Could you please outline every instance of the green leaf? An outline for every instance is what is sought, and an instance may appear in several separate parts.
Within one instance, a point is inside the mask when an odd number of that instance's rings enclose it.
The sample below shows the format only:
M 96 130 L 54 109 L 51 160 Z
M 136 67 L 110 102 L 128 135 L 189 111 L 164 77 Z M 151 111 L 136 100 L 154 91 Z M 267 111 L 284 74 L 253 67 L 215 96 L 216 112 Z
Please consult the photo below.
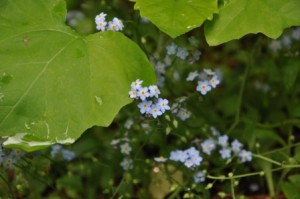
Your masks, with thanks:
M 162 0 L 164 1 L 158 0 L 135 0 L 135 9 L 139 9 L 142 16 L 149 19 L 153 23 L 161 30 L 166 33 L 173 38 L 185 33 L 195 28 L 200 26 L 207 19 L 212 19 L 214 12 L 217 12 L 217 0 Z
M 298 191 L 299 189 L 299 187 L 292 183 L 282 183 L 281 186 L 281 188 L 284 193 L 285 197 L 287 197 L 287 199 L 296 199 L 300 198 L 300 192 Z
M 286 88 L 287 89 L 291 89 L 293 86 L 296 80 L 300 70 L 300 62 L 298 59 L 294 58 L 290 58 L 285 60 L 283 61 L 285 62 L 281 63 L 281 66 L 283 70 L 283 78 L 284 84 Z
M 300 188 L 300 175 L 298 174 L 294 175 L 289 176 L 289 180 L 294 184 L 299 186 L 296 187 Z
M 23 1 L 6 0 L 1 2 L 0 9 L 0 76 L 2 75 L 0 83 L 0 92 L 2 96 L 0 103 L 0 136 L 6 136 L 10 137 L 4 144 L 8 146 L 20 147 L 26 150 L 33 150 L 56 143 L 73 143 L 86 129 L 95 125 L 108 126 L 121 108 L 132 101 L 128 96 L 131 82 L 139 78 L 143 80 L 146 85 L 155 82 L 155 74 L 152 66 L 137 45 L 120 33 L 112 32 L 97 33 L 87 36 L 81 36 L 64 24 L 66 11 L 64 0 L 27 0 L 25 5 Z
M 213 21 L 205 24 L 205 36 L 208 43 L 212 46 L 218 45 L 234 39 L 238 39 L 249 33 L 262 33 L 269 37 L 274 38 L 274 39 L 280 36 L 283 30 L 288 27 L 300 25 L 300 19 L 299 14 L 300 4 L 300 0 L 231 0 L 221 8 L 218 15 L 214 17 Z

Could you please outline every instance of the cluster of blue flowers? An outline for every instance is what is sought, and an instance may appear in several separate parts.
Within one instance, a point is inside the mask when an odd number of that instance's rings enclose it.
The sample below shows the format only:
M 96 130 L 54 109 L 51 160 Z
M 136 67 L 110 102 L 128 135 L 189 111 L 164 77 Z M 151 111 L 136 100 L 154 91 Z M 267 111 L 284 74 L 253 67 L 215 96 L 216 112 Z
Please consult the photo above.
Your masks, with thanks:
M 226 135 L 220 135 L 220 134 L 216 129 L 212 127 L 211 130 L 213 136 L 212 137 L 205 140 L 201 143 L 201 148 L 204 154 L 210 155 L 215 149 L 219 148 L 219 155 L 220 153 L 222 159 L 229 159 L 235 157 L 233 156 L 238 156 L 242 162 L 252 161 L 252 153 L 243 149 L 243 144 L 241 143 L 237 140 L 236 139 L 230 143 L 229 141 L 229 137 Z
M 50 152 L 52 157 L 55 158 L 62 158 L 63 160 L 70 161 L 74 159 L 75 157 L 75 153 L 73 151 L 66 149 L 64 149 L 62 145 L 58 144 L 56 144 L 51 146 L 51 152 Z
M 189 168 L 193 168 L 199 166 L 202 160 L 202 158 L 200 155 L 199 151 L 194 147 L 190 147 L 189 149 L 183 150 L 176 150 L 171 152 L 170 157 L 169 159 L 175 161 L 182 162 L 185 166 Z
M 289 49 L 294 41 L 299 41 L 300 39 L 300 27 L 293 29 L 291 33 L 289 34 L 285 34 L 278 39 L 270 41 L 269 48 L 274 52 L 276 52 L 285 48 L 285 49 Z
M 192 64 L 200 59 L 201 53 L 201 51 L 197 50 L 190 52 L 187 49 L 187 48 L 177 46 L 175 43 L 170 43 L 166 48 L 168 57 L 169 56 L 175 55 L 178 58 L 182 60 L 186 60 L 189 55 L 191 55 L 190 60 L 189 58 L 189 63 Z M 195 38 L 189 38 L 190 44 L 196 46 L 199 41 Z
M 136 99 L 140 99 L 141 101 L 138 105 L 139 108 L 141 113 L 156 118 L 164 113 L 165 111 L 170 109 L 167 99 L 159 98 L 160 91 L 156 85 L 152 85 L 148 87 L 142 87 L 142 80 L 137 79 L 136 81 L 132 82 L 131 87 L 131 91 L 130 89 L 129 94 L 130 98 Z
M 211 155 L 217 149 L 221 159 L 227 160 L 235 157 L 239 157 L 239 160 L 244 163 L 252 160 L 252 153 L 249 151 L 243 149 L 243 144 L 236 139 L 229 143 L 229 137 L 226 135 L 220 135 L 219 131 L 212 127 L 210 128 L 212 136 L 209 138 L 199 143 L 199 151 L 195 147 L 191 147 L 185 150 L 175 150 L 170 152 L 170 158 L 158 157 L 153 159 L 156 161 L 161 163 L 170 160 L 183 163 L 186 167 L 191 169 L 198 168 L 206 155 Z M 195 183 L 203 182 L 205 179 L 206 171 L 196 170 L 194 175 L 194 179 Z
M 111 145 L 117 148 L 120 148 L 121 153 L 125 155 L 126 156 L 122 161 L 120 164 L 122 168 L 126 171 L 132 169 L 133 167 L 133 161 L 130 157 L 130 152 L 131 154 L 132 149 L 129 143 L 131 141 L 127 138 L 122 138 L 120 139 L 116 139 L 112 140 Z
M 204 69 L 202 73 L 200 73 L 200 74 L 196 71 L 189 73 L 189 74 L 186 80 L 188 81 L 192 81 L 196 79 L 196 78 L 198 79 L 197 86 L 196 90 L 200 92 L 203 95 L 207 94 L 208 92 L 212 90 L 212 88 L 216 88 L 219 83 L 220 83 L 220 79 L 217 74 L 213 71 L 209 69 Z
M 119 31 L 123 30 L 124 26 L 122 21 L 119 19 L 115 17 L 114 17 L 112 21 L 106 22 L 106 20 L 105 19 L 107 14 L 102 12 L 100 14 L 95 17 L 96 29 L 102 31 L 110 30 L 111 31 Z
M 18 161 L 19 160 L 23 157 L 25 153 L 22 150 L 18 149 L 4 149 L 2 145 L 2 141 L 4 140 L 1 140 L 0 147 L 0 166 L 2 166 L 6 168 L 13 168 L 13 167 Z
M 190 37 L 188 40 L 191 47 L 189 50 L 187 48 L 179 46 L 173 42 L 166 46 L 166 50 L 165 57 L 162 59 L 155 60 L 157 59 L 153 57 L 150 57 L 151 62 L 155 65 L 155 69 L 158 80 L 158 84 L 159 86 L 163 86 L 164 84 L 166 71 L 167 67 L 171 66 L 175 61 L 176 60 L 186 61 L 188 64 L 192 64 L 199 60 L 200 59 L 201 51 L 197 49 L 199 44 L 199 40 L 194 37 Z M 174 80 L 180 80 L 180 75 L 178 71 L 174 69 L 173 74 Z
M 188 98 L 186 97 L 179 97 L 181 98 L 177 98 L 174 103 L 173 103 L 171 108 L 171 112 L 181 119 L 183 121 L 187 120 L 191 116 L 191 112 L 187 110 L 187 109 L 182 106 L 183 102 Z

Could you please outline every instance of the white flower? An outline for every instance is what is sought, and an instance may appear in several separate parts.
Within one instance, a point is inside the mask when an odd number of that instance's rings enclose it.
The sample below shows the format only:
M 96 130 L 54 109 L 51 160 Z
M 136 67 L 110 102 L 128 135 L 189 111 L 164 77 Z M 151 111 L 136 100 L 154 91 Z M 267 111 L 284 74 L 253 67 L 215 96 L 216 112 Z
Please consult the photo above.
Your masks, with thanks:
M 130 98 L 136 99 L 137 97 L 137 91 L 136 90 L 133 90 L 129 91 L 129 94 Z
M 125 144 L 120 145 L 121 151 L 121 153 L 129 155 L 132 149 L 128 143 L 123 143 Z
M 192 72 L 191 71 L 186 79 L 188 81 L 192 81 L 197 77 L 199 77 L 199 73 L 196 71 Z
M 207 81 L 198 81 L 198 84 L 196 90 L 198 91 L 203 95 L 204 95 L 209 91 L 211 90 L 211 87 Z
M 220 81 L 217 75 L 213 75 L 213 76 L 209 81 L 210 85 L 214 88 L 216 88 L 216 87 L 220 82 Z
M 190 117 L 191 113 L 185 109 L 184 108 L 180 108 L 177 114 L 178 117 L 183 121 L 184 121 Z
M 115 25 L 115 29 L 116 31 L 120 31 L 123 30 L 124 26 L 122 21 L 119 19 L 115 17 L 113 18 L 113 22 Z
M 168 159 L 161 156 L 160 157 L 156 157 L 153 159 L 157 162 L 166 162 L 167 160 Z
M 138 79 L 137 80 L 131 83 L 131 87 L 133 90 L 137 90 L 141 88 L 141 85 L 143 81 Z
M 215 75 L 215 72 L 210 69 L 203 69 L 204 72 L 208 75 Z
M 120 165 L 122 166 L 125 171 L 126 171 L 133 168 L 133 164 L 131 163 L 133 163 L 132 159 L 126 158 L 124 158 Z
M 105 31 L 107 23 L 106 21 L 100 21 L 96 23 L 96 29 L 98 30 Z
M 97 23 L 101 21 L 105 21 L 105 18 L 107 14 L 102 12 L 98 15 L 96 15 L 95 20 L 96 24 Z

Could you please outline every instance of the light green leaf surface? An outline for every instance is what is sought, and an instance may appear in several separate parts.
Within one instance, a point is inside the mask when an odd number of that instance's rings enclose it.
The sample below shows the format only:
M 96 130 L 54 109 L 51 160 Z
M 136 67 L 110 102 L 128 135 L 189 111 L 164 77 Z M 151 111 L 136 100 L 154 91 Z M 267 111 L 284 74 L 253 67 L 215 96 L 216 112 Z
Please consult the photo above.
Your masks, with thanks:
M 17 0 L 2 0 L 0 6 L 0 136 L 9 138 L 4 144 L 8 146 L 20 147 L 28 151 L 33 150 L 56 143 L 72 143 L 87 129 L 94 125 L 107 126 L 111 123 L 120 108 L 132 101 L 127 95 L 130 88 L 130 83 L 138 78 L 143 79 L 145 84 L 155 83 L 155 74 L 153 68 L 141 50 L 131 41 L 121 33 L 111 32 L 98 33 L 87 36 L 80 36 L 64 24 L 66 11 L 64 0 L 27 0 L 26 2 Z
M 140 10 L 141 16 L 146 18 L 156 25 L 159 29 L 167 34 L 173 38 L 185 33 L 195 28 L 200 26 L 207 19 L 212 19 L 213 13 L 217 11 L 217 0 L 154 0 L 135 0 L 135 9 Z
M 288 27 L 300 25 L 300 0 L 230 0 L 229 3 L 219 9 L 219 14 L 215 16 L 212 22 L 207 22 L 205 25 L 205 36 L 208 43 L 212 46 L 218 45 L 234 39 L 238 39 L 249 33 L 262 33 L 269 37 L 274 38 L 274 39 L 280 36 L 283 30 Z

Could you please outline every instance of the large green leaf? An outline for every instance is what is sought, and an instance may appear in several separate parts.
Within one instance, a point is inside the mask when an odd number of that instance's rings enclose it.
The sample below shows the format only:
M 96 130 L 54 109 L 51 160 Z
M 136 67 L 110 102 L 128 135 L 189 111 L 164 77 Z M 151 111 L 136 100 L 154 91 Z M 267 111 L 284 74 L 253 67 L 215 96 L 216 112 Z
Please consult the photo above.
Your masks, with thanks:
M 145 84 L 155 83 L 155 76 L 153 68 L 141 50 L 132 42 L 120 33 L 112 32 L 97 33 L 89 36 L 83 36 L 79 35 L 64 24 L 66 11 L 64 0 L 27 0 L 26 2 L 18 0 L 2 0 L 0 4 L 0 95 L 0 136 L 9 137 L 4 145 L 17 146 L 27 150 L 32 150 L 55 143 L 71 143 L 75 140 L 87 129 L 94 125 L 107 126 L 111 123 L 120 108 L 131 102 L 128 93 L 131 82 L 138 78 L 144 80 Z
M 142 16 L 150 20 L 161 30 L 169 35 L 174 38 L 189 31 L 194 28 L 198 27 L 207 19 L 212 19 L 213 13 L 217 11 L 217 0 L 135 0 L 135 9 L 139 9 Z
M 247 34 L 252 33 L 262 33 L 272 38 L 276 38 L 280 36 L 284 28 L 286 28 L 295 25 L 300 25 L 300 16 L 299 12 L 300 8 L 300 0 L 232 0 L 219 10 L 219 14 L 214 17 L 213 21 L 205 24 L 205 36 L 209 45 L 217 45 L 234 39 L 238 39 Z

